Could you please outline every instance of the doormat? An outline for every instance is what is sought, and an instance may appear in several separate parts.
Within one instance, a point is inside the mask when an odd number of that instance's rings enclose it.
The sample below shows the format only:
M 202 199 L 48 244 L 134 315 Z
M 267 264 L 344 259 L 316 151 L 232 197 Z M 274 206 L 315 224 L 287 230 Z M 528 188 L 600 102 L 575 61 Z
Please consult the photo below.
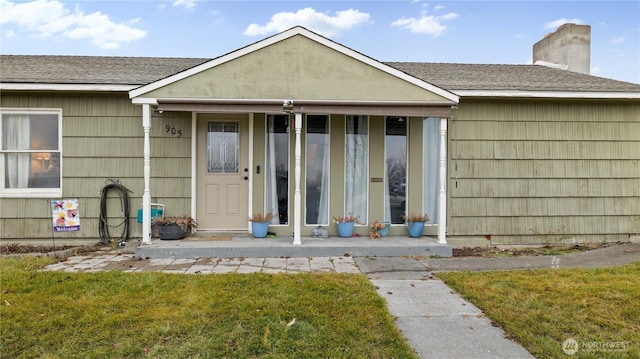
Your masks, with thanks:
M 232 240 L 233 236 L 231 235 L 216 235 L 212 236 L 192 236 L 184 238 L 183 241 L 228 241 Z

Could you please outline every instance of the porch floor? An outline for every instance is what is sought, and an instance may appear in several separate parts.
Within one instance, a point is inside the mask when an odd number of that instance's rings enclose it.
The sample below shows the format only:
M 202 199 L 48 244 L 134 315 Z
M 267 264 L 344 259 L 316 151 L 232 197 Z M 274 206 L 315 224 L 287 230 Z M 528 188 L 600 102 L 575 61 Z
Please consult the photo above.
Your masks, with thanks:
M 452 257 L 452 245 L 438 243 L 436 239 L 428 237 L 415 238 L 400 236 L 393 236 L 371 240 L 367 237 L 357 237 L 349 238 L 331 237 L 324 239 L 309 237 L 302 237 L 300 245 L 293 245 L 293 237 L 257 238 L 244 234 L 224 235 L 217 235 L 224 240 L 207 240 L 207 238 L 189 238 L 182 240 L 161 240 L 153 237 L 151 245 L 141 245 L 135 248 L 135 256 L 142 258 L 217 258 L 304 257 L 327 257 L 350 256 L 354 257 L 373 256 L 385 257 L 402 256 L 431 256 Z

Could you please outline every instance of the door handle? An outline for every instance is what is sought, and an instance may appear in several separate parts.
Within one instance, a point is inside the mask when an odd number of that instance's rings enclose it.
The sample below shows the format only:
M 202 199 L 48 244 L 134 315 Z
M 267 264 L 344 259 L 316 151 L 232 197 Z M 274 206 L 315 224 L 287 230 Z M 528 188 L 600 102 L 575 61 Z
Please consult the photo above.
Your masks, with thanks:
M 245 180 L 248 180 L 249 177 L 247 176 L 243 176 L 244 181 Z

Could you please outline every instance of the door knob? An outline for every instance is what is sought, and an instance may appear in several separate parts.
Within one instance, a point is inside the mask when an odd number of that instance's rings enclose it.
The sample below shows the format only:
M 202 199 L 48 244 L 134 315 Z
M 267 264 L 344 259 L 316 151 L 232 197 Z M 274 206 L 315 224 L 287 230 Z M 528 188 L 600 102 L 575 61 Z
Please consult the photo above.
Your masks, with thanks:
M 249 177 L 247 176 L 243 176 L 244 181 L 245 180 L 248 180 Z

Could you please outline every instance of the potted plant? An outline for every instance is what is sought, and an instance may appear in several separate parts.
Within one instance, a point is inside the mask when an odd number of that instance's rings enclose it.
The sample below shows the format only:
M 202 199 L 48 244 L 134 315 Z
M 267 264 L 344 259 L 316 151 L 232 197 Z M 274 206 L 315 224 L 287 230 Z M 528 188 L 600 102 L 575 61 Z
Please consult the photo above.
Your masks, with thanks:
M 350 214 L 346 216 L 333 216 L 333 220 L 337 225 L 338 231 L 338 235 L 344 238 L 348 238 L 353 236 L 354 228 L 355 223 L 358 222 L 358 217 Z
M 157 229 L 159 238 L 165 240 L 172 240 L 181 239 L 190 234 L 195 232 L 197 225 L 196 221 L 192 217 L 185 215 L 180 216 L 162 217 L 157 217 L 152 220 Z
M 269 224 L 272 219 L 276 217 L 276 214 L 272 213 L 268 213 L 264 215 L 261 213 L 256 213 L 247 219 L 251 222 L 253 236 L 256 238 L 263 238 L 267 236 Z
M 374 239 L 388 236 L 390 228 L 390 223 L 389 221 L 385 221 L 381 222 L 377 220 L 374 220 L 370 225 L 370 239 Z
M 410 237 L 421 237 L 424 229 L 425 222 L 429 221 L 429 216 L 425 214 L 417 215 L 413 213 L 409 215 L 403 215 L 403 219 L 405 220 L 405 224 L 407 227 Z

